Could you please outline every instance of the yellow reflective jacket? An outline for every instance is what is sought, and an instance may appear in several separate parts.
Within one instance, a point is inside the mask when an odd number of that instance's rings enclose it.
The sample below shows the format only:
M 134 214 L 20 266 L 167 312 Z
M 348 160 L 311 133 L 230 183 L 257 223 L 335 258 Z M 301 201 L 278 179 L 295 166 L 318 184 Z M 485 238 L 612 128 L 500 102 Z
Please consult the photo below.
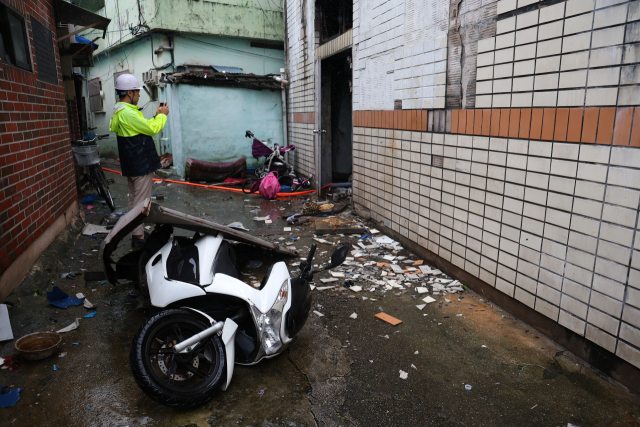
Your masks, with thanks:
M 167 117 L 160 113 L 154 118 L 149 120 L 145 119 L 139 107 L 126 103 L 116 103 L 114 110 L 114 115 L 110 122 L 110 132 L 116 132 L 121 169 L 123 176 L 132 177 L 143 176 L 153 172 L 161 167 L 160 162 L 152 136 L 161 131 L 166 123 Z
M 128 103 L 119 102 L 114 105 L 114 114 L 110 122 L 110 131 L 115 133 L 119 136 L 127 137 L 141 134 L 153 136 L 162 130 L 165 125 L 167 120 L 167 116 L 161 113 L 149 120 L 145 119 L 139 107 Z

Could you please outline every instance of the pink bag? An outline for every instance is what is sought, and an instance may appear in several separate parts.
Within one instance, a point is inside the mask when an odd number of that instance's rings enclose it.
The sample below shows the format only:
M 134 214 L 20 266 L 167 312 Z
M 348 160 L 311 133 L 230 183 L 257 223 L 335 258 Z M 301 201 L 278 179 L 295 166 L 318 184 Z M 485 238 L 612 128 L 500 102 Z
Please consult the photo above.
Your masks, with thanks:
M 277 177 L 276 176 L 277 172 L 270 172 L 261 182 L 259 188 L 259 193 L 264 197 L 268 199 L 276 199 L 277 195 L 281 188 Z

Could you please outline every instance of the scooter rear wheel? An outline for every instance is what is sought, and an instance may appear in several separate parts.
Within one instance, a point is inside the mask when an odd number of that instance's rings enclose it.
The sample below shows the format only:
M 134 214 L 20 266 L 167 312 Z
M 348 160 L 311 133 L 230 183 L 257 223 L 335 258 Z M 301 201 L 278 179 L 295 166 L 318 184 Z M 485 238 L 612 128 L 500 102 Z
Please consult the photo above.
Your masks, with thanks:
M 224 346 L 219 336 L 215 334 L 203 341 L 192 352 L 176 355 L 171 349 L 174 345 L 202 331 L 210 326 L 203 317 L 184 310 L 173 309 L 159 312 L 142 326 L 133 339 L 130 354 L 130 363 L 135 381 L 147 395 L 163 405 L 179 408 L 191 408 L 207 403 L 226 381 L 226 363 L 234 363 L 226 360 Z

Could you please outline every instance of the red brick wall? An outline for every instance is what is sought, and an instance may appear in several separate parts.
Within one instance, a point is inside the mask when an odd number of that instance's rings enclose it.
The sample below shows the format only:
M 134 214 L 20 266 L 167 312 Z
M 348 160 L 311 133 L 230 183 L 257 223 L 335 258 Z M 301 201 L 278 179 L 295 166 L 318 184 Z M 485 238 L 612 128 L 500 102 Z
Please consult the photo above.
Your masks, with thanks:
M 35 73 L 25 71 L 0 62 L 0 274 L 77 199 L 68 122 L 68 114 L 63 92 L 58 49 L 54 40 L 54 46 L 58 67 L 59 85 L 53 85 L 37 80 L 37 66 L 33 44 L 30 21 L 31 14 L 51 30 L 55 41 L 55 28 L 52 5 L 49 0 L 3 0 L 20 12 L 26 19 L 31 46 L 31 58 Z

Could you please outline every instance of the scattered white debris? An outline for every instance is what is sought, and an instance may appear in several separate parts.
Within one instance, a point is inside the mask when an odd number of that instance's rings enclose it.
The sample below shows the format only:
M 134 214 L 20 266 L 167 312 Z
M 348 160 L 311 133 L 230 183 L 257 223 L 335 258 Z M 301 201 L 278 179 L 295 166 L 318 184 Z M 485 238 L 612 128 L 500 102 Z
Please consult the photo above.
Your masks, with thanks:
M 424 298 L 423 297 L 423 301 L 428 304 L 431 303 L 436 302 L 436 299 L 433 298 L 429 296 L 428 296 Z
M 466 384 L 465 387 L 466 390 L 469 391 L 472 389 L 472 386 L 468 384 Z
M 343 278 L 345 277 L 344 273 L 340 272 L 329 271 L 331 272 L 329 273 L 333 276 L 331 277 L 339 278 Z
M 353 312 L 355 313 L 352 313 L 349 317 L 352 319 L 357 319 L 357 313 Z
M 326 244 L 330 244 L 332 243 L 324 239 L 320 238 L 314 238 L 314 240 L 320 243 Z
M 316 289 L 319 291 L 327 290 L 328 289 L 332 289 L 336 287 L 334 286 L 325 286 L 323 287 L 317 287 Z
M 250 230 L 243 226 L 244 225 L 240 222 L 233 222 L 225 226 L 227 227 L 239 229 L 245 231 L 250 231 Z
M 446 298 L 445 299 L 446 304 L 447 303 L 451 303 L 451 300 L 450 300 Z
M 417 349 L 414 353 L 414 355 L 418 355 L 419 353 L 419 352 Z
M 411 364 L 411 367 L 415 370 L 417 370 L 417 367 L 413 364 Z
M 284 227 L 283 230 L 285 232 L 291 232 L 292 230 L 292 228 L 290 227 Z
M 320 280 L 324 283 L 329 283 L 338 281 L 338 279 L 336 278 L 321 278 Z
M 89 301 L 82 293 L 77 293 L 76 296 L 78 298 L 85 298 L 84 303 L 83 302 L 84 307 L 89 309 L 94 307 L 95 306 L 91 303 Z
M 408 373 L 402 370 L 399 370 L 400 378 L 401 379 L 406 380 L 408 377 Z
M 354 292 L 359 292 L 363 289 L 359 286 L 351 286 L 349 289 Z
M 426 287 L 416 287 L 417 292 L 420 294 L 426 293 L 428 292 L 428 288 Z
M 456 314 L 457 317 L 461 317 L 464 315 L 462 314 Z
M 534 409 L 539 405 L 537 404 L 535 405 L 529 409 L 533 410 Z
M 315 310 L 312 312 L 318 317 L 322 317 L 325 315 Z
M 259 217 L 258 218 L 257 216 L 253 218 L 253 220 L 258 221 L 265 221 L 269 219 L 270 218 L 269 216 Z
M 416 306 L 419 310 L 423 310 L 423 309 L 426 305 L 427 304 L 423 304 L 419 305 L 416 305 Z
M 83 235 L 91 236 L 95 234 L 108 234 L 110 231 L 104 226 L 92 224 L 86 224 L 82 232 Z
M 57 331 L 55 332 L 59 333 L 63 333 L 72 331 L 78 328 L 79 326 L 79 324 L 80 318 L 76 318 L 75 322 L 72 323 L 68 326 Z

